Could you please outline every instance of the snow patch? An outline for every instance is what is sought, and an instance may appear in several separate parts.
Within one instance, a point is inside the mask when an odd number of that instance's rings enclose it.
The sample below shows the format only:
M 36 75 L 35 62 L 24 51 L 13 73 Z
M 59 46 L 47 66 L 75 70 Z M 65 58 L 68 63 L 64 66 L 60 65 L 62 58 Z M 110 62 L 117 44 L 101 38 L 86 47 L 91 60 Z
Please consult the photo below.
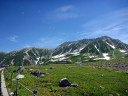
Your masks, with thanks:
M 106 42 L 108 45 L 114 49 L 115 49 L 115 46 L 110 44 L 107 42 Z
M 53 58 L 60 58 L 66 56 L 66 54 L 61 54 L 57 55 L 52 57 Z
M 104 59 L 109 60 L 110 60 L 110 56 L 109 58 L 108 53 L 103 53 Z
M 110 56 L 109 58 L 108 53 L 103 53 L 104 58 L 96 58 L 92 60 L 102 60 L 100 59 L 110 60 Z
M 119 50 L 120 52 L 125 53 L 127 51 L 123 50 Z
M 39 61 L 40 57 L 39 57 L 35 59 L 37 59 L 37 61 L 35 61 L 36 66 Z
M 94 46 L 97 50 L 99 53 L 99 50 L 95 44 Z

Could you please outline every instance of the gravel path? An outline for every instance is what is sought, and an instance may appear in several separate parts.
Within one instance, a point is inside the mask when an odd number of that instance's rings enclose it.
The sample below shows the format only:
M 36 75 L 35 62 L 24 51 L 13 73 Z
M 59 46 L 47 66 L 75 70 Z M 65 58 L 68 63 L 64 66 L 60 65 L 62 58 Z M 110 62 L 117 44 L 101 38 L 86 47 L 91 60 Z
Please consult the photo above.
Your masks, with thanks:
M 5 81 L 3 71 L 1 73 L 1 87 L 2 95 L 5 96 L 9 96 L 7 91 Z

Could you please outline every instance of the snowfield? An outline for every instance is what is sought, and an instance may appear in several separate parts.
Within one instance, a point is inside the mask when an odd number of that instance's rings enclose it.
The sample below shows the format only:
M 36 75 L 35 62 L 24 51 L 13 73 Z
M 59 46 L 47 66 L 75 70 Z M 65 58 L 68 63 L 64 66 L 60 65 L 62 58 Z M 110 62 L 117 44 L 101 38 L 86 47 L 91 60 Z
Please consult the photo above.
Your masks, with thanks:
M 108 53 L 103 53 L 104 59 L 109 60 L 110 60 L 110 57 L 106 55 L 108 55 Z
M 125 53 L 127 51 L 123 50 L 119 50 L 120 52 Z
M 97 50 L 99 53 L 99 50 L 95 44 L 94 46 Z
M 41 57 L 35 58 L 38 60 L 36 62 L 35 60 L 35 65 L 36 63 L 36 66 L 39 61 L 39 58 Z
M 108 45 L 114 49 L 115 49 L 115 46 L 110 44 L 107 42 L 106 42 Z

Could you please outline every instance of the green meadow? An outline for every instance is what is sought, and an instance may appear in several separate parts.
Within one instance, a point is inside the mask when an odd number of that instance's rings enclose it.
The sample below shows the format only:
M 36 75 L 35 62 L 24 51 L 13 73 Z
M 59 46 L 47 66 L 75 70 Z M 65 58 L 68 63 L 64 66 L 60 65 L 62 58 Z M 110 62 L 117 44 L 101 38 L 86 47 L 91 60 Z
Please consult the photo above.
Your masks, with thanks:
M 108 96 L 109 94 L 113 94 L 114 96 L 118 96 L 120 93 L 120 96 L 128 96 L 128 93 L 125 92 L 125 90 L 128 90 L 128 74 L 122 72 L 122 69 L 117 71 L 115 68 L 99 67 L 93 67 L 85 66 L 84 63 L 81 67 L 79 64 L 52 64 L 48 65 L 30 66 L 25 66 L 25 71 L 22 73 L 20 73 L 26 77 L 18 81 L 24 85 L 24 86 L 32 91 L 35 90 L 37 90 L 37 96 L 83 96 L 84 92 L 88 94 L 88 96 Z M 9 73 L 9 78 L 8 75 L 5 69 L 4 73 L 6 78 L 6 82 L 7 88 L 11 88 L 10 89 L 13 93 L 16 89 L 16 75 L 17 77 L 18 73 L 13 73 L 13 70 L 18 69 L 18 67 L 9 67 L 7 69 Z M 59 81 L 64 78 L 67 78 L 71 83 L 72 84 L 78 84 L 79 87 L 75 88 L 74 87 L 70 87 L 62 88 L 64 87 L 59 87 Z M 19 84 L 18 96 L 33 96 L 33 94 L 29 91 Z M 31 72 L 34 72 L 35 70 L 39 70 L 43 73 L 49 73 L 45 75 L 45 78 L 42 78 L 31 75 Z M 13 74 L 13 78 L 12 85 L 10 85 L 11 83 L 11 74 Z M 55 69 L 50 69 L 51 67 L 55 67 Z M 31 71 L 29 71 L 29 69 L 34 69 Z M 104 88 L 100 88 L 101 85 Z

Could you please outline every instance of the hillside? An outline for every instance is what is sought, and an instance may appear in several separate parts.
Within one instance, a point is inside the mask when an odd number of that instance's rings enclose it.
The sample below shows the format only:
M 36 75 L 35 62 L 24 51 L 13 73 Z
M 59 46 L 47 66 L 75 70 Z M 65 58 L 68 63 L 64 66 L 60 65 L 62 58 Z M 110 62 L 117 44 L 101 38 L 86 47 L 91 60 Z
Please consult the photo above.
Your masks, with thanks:
M 35 65 L 44 64 L 55 63 L 59 61 L 70 61 L 75 63 L 76 62 L 83 62 L 95 60 L 108 60 L 118 58 L 124 58 L 128 56 L 128 45 L 124 43 L 119 40 L 110 38 L 111 37 L 104 36 L 99 38 L 93 39 L 84 39 L 77 41 L 70 42 L 66 42 L 62 44 L 56 48 L 53 49 L 41 48 L 34 47 L 22 49 L 20 50 L 14 51 L 7 53 L 1 52 L 0 55 L 0 64 L 3 65 L 13 65 L 17 66 L 22 65 Z

